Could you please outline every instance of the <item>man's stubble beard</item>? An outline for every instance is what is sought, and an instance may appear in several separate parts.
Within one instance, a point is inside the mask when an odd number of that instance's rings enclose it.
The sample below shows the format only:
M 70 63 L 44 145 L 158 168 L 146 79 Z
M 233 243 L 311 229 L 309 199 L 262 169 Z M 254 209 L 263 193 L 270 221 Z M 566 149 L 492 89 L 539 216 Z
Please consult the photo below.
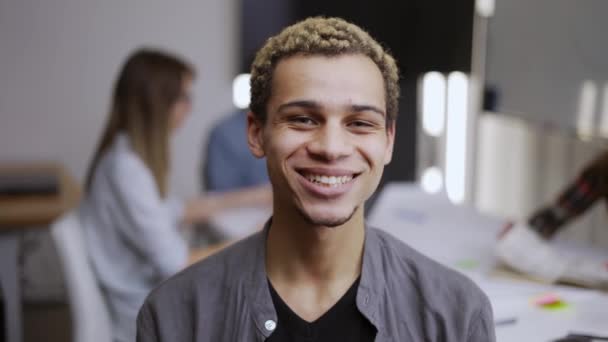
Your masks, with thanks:
M 348 216 L 334 219 L 332 220 L 321 220 L 323 219 L 316 220 L 305 212 L 301 207 L 297 207 L 297 211 L 299 214 L 305 221 L 314 226 L 321 226 L 325 227 L 334 228 L 342 225 L 348 222 L 354 215 L 358 211 L 359 206 L 355 206 L 352 211 Z

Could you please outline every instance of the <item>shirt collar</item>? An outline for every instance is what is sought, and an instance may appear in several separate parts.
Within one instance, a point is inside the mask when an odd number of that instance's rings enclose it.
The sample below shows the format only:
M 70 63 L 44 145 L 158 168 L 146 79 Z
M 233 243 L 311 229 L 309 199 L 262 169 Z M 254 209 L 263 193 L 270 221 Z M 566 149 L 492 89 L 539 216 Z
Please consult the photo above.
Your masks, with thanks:
M 274 329 L 273 324 L 276 326 L 277 316 L 272 300 L 267 280 L 267 274 L 265 265 L 266 247 L 266 241 L 272 218 L 270 218 L 264 227 L 262 233 L 256 235 L 255 249 L 252 256 L 253 260 L 253 267 L 249 278 L 248 285 L 249 289 L 245 289 L 244 293 L 250 294 L 248 299 L 253 315 L 254 323 L 259 332 L 264 338 L 268 338 Z M 272 330 L 267 328 L 272 326 Z
M 385 275 L 385 266 L 382 261 L 380 240 L 375 230 L 369 228 L 366 223 L 365 233 L 362 270 L 356 300 L 358 309 L 376 328 L 379 333 L 383 325 L 378 309 L 381 302 L 386 282 Z M 265 225 L 262 233 L 256 235 L 255 249 L 252 254 L 253 266 L 248 283 L 248 288 L 244 293 L 250 294 L 248 299 L 253 314 L 254 324 L 264 338 L 268 338 L 273 331 L 268 329 L 268 321 L 277 322 L 277 316 L 268 285 L 265 263 L 266 249 L 266 240 L 272 218 Z
M 382 329 L 383 322 L 379 314 L 379 305 L 383 297 L 386 282 L 385 275 L 386 275 L 385 268 L 381 255 L 381 244 L 378 236 L 375 230 L 369 228 L 366 223 L 363 258 L 363 262 L 360 282 L 357 295 L 357 306 L 359 310 L 376 328 L 379 333 Z

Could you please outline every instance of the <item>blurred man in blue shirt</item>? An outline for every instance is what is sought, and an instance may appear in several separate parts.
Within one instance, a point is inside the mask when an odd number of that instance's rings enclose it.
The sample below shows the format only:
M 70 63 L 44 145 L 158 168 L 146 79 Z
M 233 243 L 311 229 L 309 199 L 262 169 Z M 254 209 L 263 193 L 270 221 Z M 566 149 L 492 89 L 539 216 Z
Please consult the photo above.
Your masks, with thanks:
M 265 160 L 256 158 L 250 153 L 246 137 L 246 111 L 237 111 L 219 122 L 212 130 L 207 145 L 207 152 L 206 161 L 203 167 L 203 183 L 208 191 L 222 191 L 236 190 L 268 184 L 269 180 L 267 173 Z

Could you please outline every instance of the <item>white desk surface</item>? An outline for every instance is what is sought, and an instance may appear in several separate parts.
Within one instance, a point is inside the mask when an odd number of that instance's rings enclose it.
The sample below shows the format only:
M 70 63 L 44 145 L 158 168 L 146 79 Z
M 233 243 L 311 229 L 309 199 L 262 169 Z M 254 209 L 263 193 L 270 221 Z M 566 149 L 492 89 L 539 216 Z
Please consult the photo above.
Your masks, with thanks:
M 210 228 L 214 231 L 214 233 L 228 240 L 232 240 L 241 239 L 252 234 L 257 230 L 261 229 L 271 215 L 271 209 L 264 207 L 245 207 L 241 208 L 223 211 L 214 215 L 210 220 L 209 223 Z
M 608 336 L 608 294 L 597 291 L 562 286 L 548 285 L 490 274 L 495 264 L 494 249 L 497 233 L 505 221 L 480 214 L 473 208 L 452 205 L 443 195 L 431 195 L 424 192 L 416 185 L 409 183 L 393 183 L 385 187 L 368 218 L 368 223 L 373 226 L 385 230 L 424 254 L 447 266 L 460 271 L 474 280 L 490 299 L 494 310 L 495 320 L 517 318 L 515 323 L 496 327 L 497 342 L 547 342 L 565 336 L 570 332 L 586 333 L 604 336 Z M 239 239 L 251 234 L 261 227 L 271 213 L 270 209 L 254 208 L 245 208 L 218 214 L 211 221 L 211 227 L 228 239 Z M 533 298 L 548 293 L 556 294 L 568 304 L 568 308 L 554 311 L 540 308 L 532 304 Z M 607 258 L 608 251 L 603 251 Z
M 447 266 L 457 270 L 472 278 L 489 297 L 493 307 L 496 321 L 516 317 L 515 323 L 496 327 L 497 342 L 540 342 L 553 340 L 574 332 L 608 336 L 608 293 L 597 291 L 563 286 L 547 285 L 519 279 L 504 277 L 491 272 L 495 265 L 494 250 L 497 234 L 505 221 L 480 214 L 474 208 L 452 205 L 444 195 L 431 195 L 424 192 L 416 185 L 409 183 L 393 183 L 385 187 L 368 219 L 369 224 L 384 230 L 407 243 L 424 254 Z M 535 306 L 532 301 L 535 297 L 548 293 L 556 294 L 568 304 L 567 308 L 552 311 Z M 604 256 L 608 258 L 608 251 L 602 251 Z

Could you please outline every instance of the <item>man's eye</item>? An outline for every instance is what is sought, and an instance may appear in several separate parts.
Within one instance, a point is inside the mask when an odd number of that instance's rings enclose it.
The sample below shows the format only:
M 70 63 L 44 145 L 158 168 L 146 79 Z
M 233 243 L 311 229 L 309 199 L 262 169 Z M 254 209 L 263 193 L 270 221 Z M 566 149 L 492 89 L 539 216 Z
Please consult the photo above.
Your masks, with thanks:
M 357 128 L 366 128 L 375 126 L 371 123 L 366 121 L 357 120 L 350 123 L 350 126 Z
M 315 121 L 309 117 L 301 116 L 297 116 L 299 117 L 294 117 L 290 119 L 291 122 L 300 125 L 314 125 L 315 123 Z

